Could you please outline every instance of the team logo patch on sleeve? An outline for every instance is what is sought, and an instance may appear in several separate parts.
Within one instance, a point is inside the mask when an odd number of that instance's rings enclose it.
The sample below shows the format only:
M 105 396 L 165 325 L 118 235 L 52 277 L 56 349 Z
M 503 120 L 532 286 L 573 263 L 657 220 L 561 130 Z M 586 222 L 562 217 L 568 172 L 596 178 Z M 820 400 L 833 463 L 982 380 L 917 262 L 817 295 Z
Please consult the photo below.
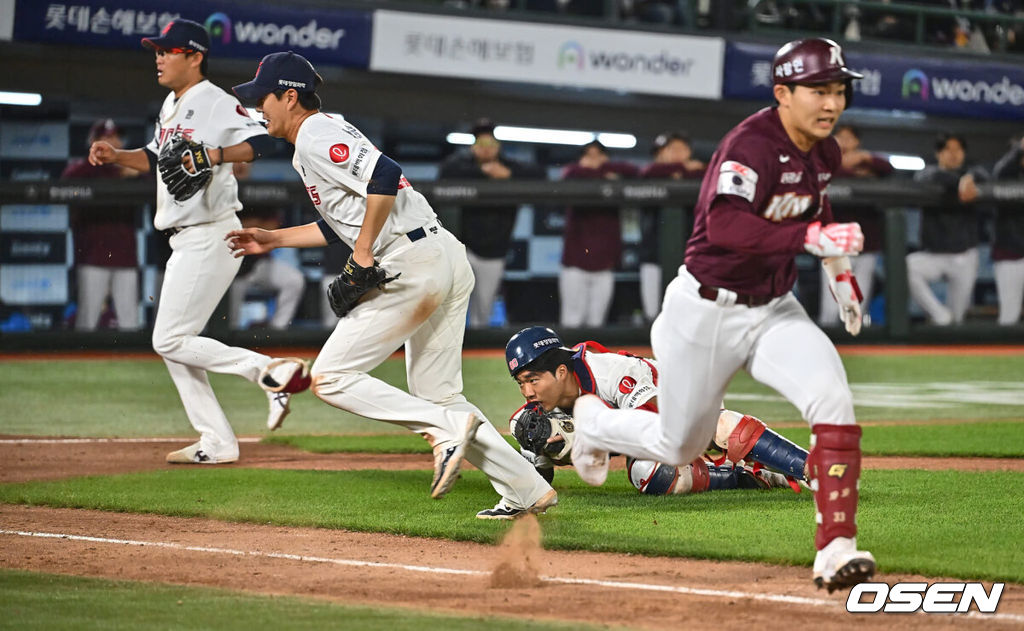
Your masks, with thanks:
M 759 174 L 751 168 L 735 161 L 726 161 L 721 165 L 716 194 L 736 195 L 745 199 L 749 202 L 753 202 Z
M 347 144 L 339 143 L 330 147 L 329 154 L 330 159 L 335 163 L 342 164 L 348 161 L 350 152 Z
M 236 113 L 246 118 L 250 118 L 248 111 L 242 106 L 243 105 L 237 104 L 235 109 Z
M 627 376 L 623 377 L 618 386 L 619 391 L 623 394 L 629 394 L 636 386 L 637 382 L 634 378 Z

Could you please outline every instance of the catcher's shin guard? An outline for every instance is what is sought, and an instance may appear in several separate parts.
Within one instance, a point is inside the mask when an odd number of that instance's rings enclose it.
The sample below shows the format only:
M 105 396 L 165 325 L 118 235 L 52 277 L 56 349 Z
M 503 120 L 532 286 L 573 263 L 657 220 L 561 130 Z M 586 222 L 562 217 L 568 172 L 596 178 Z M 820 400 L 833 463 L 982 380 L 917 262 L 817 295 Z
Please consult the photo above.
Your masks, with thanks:
M 815 424 L 812 428 L 811 444 L 812 448 L 808 459 L 811 482 L 817 510 L 817 530 L 815 540 L 816 549 L 820 550 L 837 537 L 855 538 L 856 534 L 856 520 L 861 462 L 860 440 L 862 431 L 858 425 L 839 425 Z
M 742 460 L 757 463 L 797 480 L 805 480 L 805 468 L 808 452 L 767 427 L 761 420 L 745 414 L 728 437 L 727 457 L 734 462 Z
M 743 488 L 763 488 L 752 476 L 744 475 L 744 470 L 730 465 L 710 465 L 702 459 L 696 459 L 690 466 L 692 478 L 691 493 L 699 493 L 709 491 Z

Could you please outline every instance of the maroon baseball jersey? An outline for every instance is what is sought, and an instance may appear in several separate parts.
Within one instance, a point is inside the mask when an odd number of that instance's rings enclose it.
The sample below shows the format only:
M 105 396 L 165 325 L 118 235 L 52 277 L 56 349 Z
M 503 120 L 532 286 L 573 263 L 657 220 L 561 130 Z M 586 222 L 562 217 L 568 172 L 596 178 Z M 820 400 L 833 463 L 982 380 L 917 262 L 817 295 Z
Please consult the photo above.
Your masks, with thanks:
M 687 245 L 685 263 L 688 271 L 705 285 L 725 288 L 744 294 L 776 297 L 790 291 L 797 278 L 795 255 L 802 253 L 807 225 L 814 221 L 832 223 L 832 212 L 824 190 L 841 161 L 840 148 L 832 137 L 815 144 L 809 152 L 803 152 L 794 145 L 785 132 L 775 108 L 766 108 L 747 118 L 725 136 L 708 167 L 695 210 L 694 231 Z
M 100 206 L 79 207 L 74 205 L 70 207 L 71 224 L 74 238 L 75 263 L 104 267 L 134 267 L 138 265 L 136 247 L 137 206 L 117 202 L 115 198 L 108 204 Z M 121 178 L 121 170 L 114 165 L 93 166 L 85 159 L 73 161 L 62 172 L 61 178 Z
M 567 267 L 574 267 L 587 271 L 602 271 L 618 267 L 622 249 L 621 226 L 618 207 L 598 204 L 591 205 L 583 204 L 567 208 L 563 247 L 562 264 Z M 610 173 L 622 178 L 636 177 L 637 169 L 629 163 L 607 162 L 599 169 L 593 169 L 574 164 L 567 166 L 563 172 L 563 179 L 606 179 Z

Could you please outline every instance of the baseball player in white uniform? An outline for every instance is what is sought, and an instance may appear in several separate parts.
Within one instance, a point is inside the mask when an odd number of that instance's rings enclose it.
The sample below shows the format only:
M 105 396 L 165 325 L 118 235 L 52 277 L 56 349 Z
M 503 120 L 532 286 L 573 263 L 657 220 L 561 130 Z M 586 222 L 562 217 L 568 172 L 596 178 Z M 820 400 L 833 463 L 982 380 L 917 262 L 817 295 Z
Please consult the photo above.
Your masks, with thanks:
M 152 337 L 154 350 L 163 357 L 193 427 L 201 434 L 200 441 L 167 455 L 167 462 L 213 464 L 235 462 L 239 457 L 238 441 L 207 379 L 207 371 L 238 375 L 267 388 L 270 407 L 268 427 L 275 430 L 288 412 L 290 394 L 308 388 L 309 378 L 300 362 L 276 360 L 250 350 L 229 346 L 200 334 L 234 278 L 241 262 L 223 249 L 223 233 L 240 226 L 236 214 L 241 208 L 231 167 L 214 166 L 212 180 L 204 190 L 184 202 L 177 201 L 158 177 L 155 228 L 170 233 L 171 257 L 167 263 Z M 204 78 L 210 39 L 204 27 L 188 20 L 175 20 L 166 26 L 159 37 L 142 39 L 144 46 L 155 51 L 158 83 L 171 90 L 162 106 L 153 140 L 143 149 L 119 150 L 104 142 L 93 143 L 89 152 L 92 164 L 117 163 L 143 172 L 155 169 L 156 158 L 164 144 L 179 135 L 214 146 L 243 143 L 251 160 L 274 144 L 236 99 Z
M 656 361 L 622 351 L 615 353 L 591 340 L 567 349 L 557 334 L 550 328 L 535 326 L 518 331 L 506 345 L 506 364 L 527 402 L 510 418 L 510 429 L 521 445 L 521 452 L 550 482 L 554 466 L 571 464 L 570 452 L 575 433 L 572 421 L 559 420 L 557 413 L 572 410 L 577 399 L 586 394 L 595 395 L 610 408 L 658 411 L 658 369 Z M 709 450 L 687 465 L 678 467 L 649 461 L 628 459 L 627 474 L 636 488 L 646 494 L 680 494 L 739 488 L 790 487 L 799 493 L 804 480 L 807 452 L 767 427 L 758 418 L 722 408 Z M 536 436 L 523 426 L 538 407 L 540 412 L 553 411 L 550 437 L 546 436 L 549 425 L 541 423 Z M 546 438 L 546 444 L 540 453 L 532 449 Z
M 332 406 L 374 419 L 399 424 L 423 436 L 433 445 L 435 459 L 431 497 L 443 497 L 455 480 L 463 457 L 483 471 L 503 498 L 495 508 L 479 512 L 478 518 L 511 518 L 531 512 L 542 512 L 557 503 L 557 494 L 462 394 L 461 356 L 468 302 L 475 282 L 462 244 L 441 225 L 424 197 L 412 188 L 396 163 L 376 148 L 358 129 L 339 116 L 319 112 L 320 100 L 315 91 L 323 82 L 309 62 L 298 54 L 281 52 L 264 57 L 253 80 L 233 88 L 239 97 L 256 102 L 272 136 L 284 138 L 295 145 L 293 163 L 322 219 L 314 223 L 271 231 L 252 228 L 228 232 L 229 245 L 237 255 L 263 253 L 278 247 L 320 247 L 342 239 L 353 252 L 332 289 L 376 269 L 383 270 L 382 280 L 355 304 L 339 311 L 340 320 L 312 367 L 314 394 Z M 404 345 L 409 394 L 367 374 Z
M 814 582 L 831 591 L 869 580 L 876 568 L 872 554 L 857 549 L 856 515 L 861 464 L 860 427 L 856 424 L 852 398 L 841 359 L 830 341 L 810 319 L 791 291 L 796 278 L 795 256 L 805 251 L 822 258 L 847 329 L 855 335 L 860 329 L 859 293 L 847 257 L 861 250 L 864 239 L 857 223 L 835 223 L 824 188 L 841 161 L 839 147 L 830 134 L 852 96 L 852 80 L 862 76 L 846 67 L 839 44 L 820 37 L 789 42 L 777 52 L 773 64 L 775 105 L 749 116 L 726 135 L 711 160 L 695 210 L 695 224 L 678 277 L 667 288 L 662 311 L 652 327 L 651 340 L 660 370 L 659 413 L 637 410 L 610 410 L 597 396 L 581 396 L 575 404 L 576 434 L 571 456 L 579 476 L 591 484 L 601 484 L 606 476 L 609 451 L 683 466 L 701 453 L 715 434 L 722 399 L 735 372 L 744 368 L 756 380 L 772 387 L 794 404 L 812 428 L 812 444 L 807 460 L 816 508 Z

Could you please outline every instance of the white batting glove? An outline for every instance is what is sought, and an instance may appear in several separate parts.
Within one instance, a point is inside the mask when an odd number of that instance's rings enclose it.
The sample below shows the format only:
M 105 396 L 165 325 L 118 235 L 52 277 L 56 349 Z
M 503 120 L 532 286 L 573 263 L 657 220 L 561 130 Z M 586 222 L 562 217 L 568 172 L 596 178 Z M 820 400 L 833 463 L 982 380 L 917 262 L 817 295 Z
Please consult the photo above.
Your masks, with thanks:
M 834 223 L 822 226 L 820 222 L 812 222 L 808 227 L 805 237 L 805 250 L 811 254 L 821 257 L 835 257 L 859 254 L 863 247 L 864 238 L 859 224 L 855 222 L 849 223 Z
M 848 257 L 830 258 L 823 260 L 823 266 L 828 276 L 830 290 L 839 306 L 840 314 L 846 329 L 853 336 L 859 335 L 862 325 L 862 313 L 860 304 L 863 300 L 863 296 L 856 279 L 851 270 Z

